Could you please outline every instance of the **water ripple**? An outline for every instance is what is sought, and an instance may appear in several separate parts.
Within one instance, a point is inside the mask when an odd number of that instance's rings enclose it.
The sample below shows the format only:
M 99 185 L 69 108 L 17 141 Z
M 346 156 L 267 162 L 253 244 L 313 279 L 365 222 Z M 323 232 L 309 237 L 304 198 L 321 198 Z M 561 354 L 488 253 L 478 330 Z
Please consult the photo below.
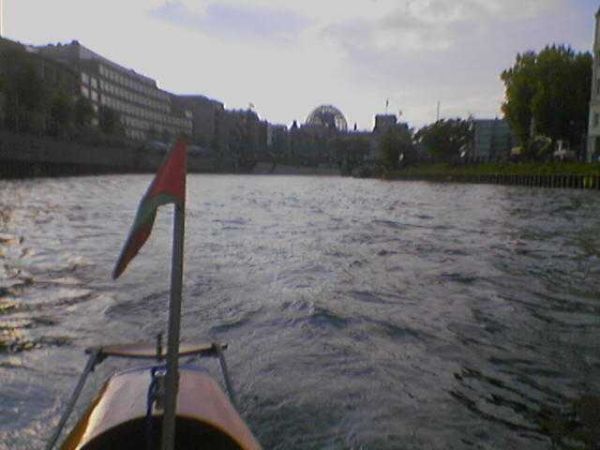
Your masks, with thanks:
M 593 448 L 599 442 L 600 380 L 600 224 L 597 219 L 600 202 L 596 192 L 537 190 L 510 187 L 305 177 L 189 176 L 182 336 L 186 340 L 220 340 L 229 342 L 228 359 L 244 415 L 266 449 L 517 448 Z M 170 208 L 160 210 L 151 239 L 117 284 L 110 281 L 110 273 L 150 176 L 133 175 L 0 182 L 0 380 L 0 441 L 14 449 L 40 447 L 84 363 L 83 347 L 105 343 L 147 340 L 166 330 L 171 226 Z

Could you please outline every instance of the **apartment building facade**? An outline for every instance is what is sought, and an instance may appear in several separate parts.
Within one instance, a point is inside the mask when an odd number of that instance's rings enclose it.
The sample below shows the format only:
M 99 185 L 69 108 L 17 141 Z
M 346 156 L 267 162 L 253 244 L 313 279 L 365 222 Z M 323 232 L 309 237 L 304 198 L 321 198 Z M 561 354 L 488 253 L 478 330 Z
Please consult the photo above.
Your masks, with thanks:
M 36 51 L 42 55 L 60 62 L 68 66 L 79 74 L 79 90 L 82 97 L 89 99 L 95 111 L 99 114 L 103 107 L 118 112 L 127 137 L 141 141 L 161 137 L 167 140 L 181 135 L 192 136 L 192 113 L 176 105 L 171 94 L 159 88 L 155 80 L 123 67 L 81 45 L 76 40 L 68 44 L 61 44 L 36 47 Z
M 191 137 L 193 142 L 203 146 L 215 146 L 215 143 L 220 139 L 221 129 L 221 122 L 225 111 L 223 103 L 206 97 L 201 95 L 178 95 L 173 97 L 173 103 L 181 110 L 191 111 L 192 115 L 192 130 Z

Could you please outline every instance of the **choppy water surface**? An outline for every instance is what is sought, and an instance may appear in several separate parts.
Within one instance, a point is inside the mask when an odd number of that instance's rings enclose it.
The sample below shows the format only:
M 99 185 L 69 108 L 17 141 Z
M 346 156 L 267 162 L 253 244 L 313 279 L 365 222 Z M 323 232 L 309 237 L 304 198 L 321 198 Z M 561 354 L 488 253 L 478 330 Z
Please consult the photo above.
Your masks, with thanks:
M 189 176 L 183 338 L 229 341 L 228 359 L 244 415 L 266 449 L 536 448 L 594 444 L 594 426 L 590 421 L 600 393 L 600 196 L 595 192 L 527 189 L 523 188 L 304 177 Z M 150 241 L 119 282 L 110 282 L 110 274 L 149 176 L 110 176 L 0 182 L 0 448 L 39 448 L 50 433 L 85 362 L 84 348 L 91 345 L 152 339 L 157 332 L 166 329 L 171 218 L 164 207 Z M 109 361 L 100 367 L 84 394 L 83 406 L 117 365 Z

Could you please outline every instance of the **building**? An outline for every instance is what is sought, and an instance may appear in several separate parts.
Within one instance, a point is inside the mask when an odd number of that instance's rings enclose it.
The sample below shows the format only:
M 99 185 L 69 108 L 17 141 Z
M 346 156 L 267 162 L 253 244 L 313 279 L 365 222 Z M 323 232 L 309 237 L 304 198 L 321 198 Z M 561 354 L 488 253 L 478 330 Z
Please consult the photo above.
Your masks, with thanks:
M 95 111 L 99 113 L 105 108 L 109 108 L 119 113 L 121 122 L 128 137 L 137 140 L 146 140 L 152 138 L 161 138 L 165 140 L 181 135 L 192 135 L 192 113 L 176 105 L 171 94 L 158 88 L 155 80 L 137 73 L 133 70 L 125 68 L 80 45 L 78 41 L 73 41 L 69 44 L 61 44 L 36 47 L 36 51 L 43 56 L 63 63 L 79 74 L 79 90 L 82 97 L 89 99 Z
M 383 133 L 389 129 L 394 128 L 397 124 L 397 116 L 394 114 L 377 114 L 375 117 L 375 125 L 373 131 L 375 134 L 379 134 Z
M 600 154 L 600 8 L 596 14 L 596 20 L 595 35 L 593 47 L 593 64 L 591 94 L 588 131 L 587 154 L 587 159 L 590 163 L 593 159 L 597 160 Z
M 311 112 L 307 118 L 305 125 L 305 127 L 321 128 L 326 129 L 332 132 L 340 132 L 345 133 L 348 128 L 347 121 L 342 112 L 336 107 L 332 105 L 320 105 Z
M 33 68 L 40 81 L 50 88 L 60 90 L 70 95 L 76 95 L 78 92 L 77 87 L 78 81 L 78 77 L 76 72 L 70 68 L 49 58 L 38 55 L 35 48 L 24 44 L 6 39 L 0 37 L 0 76 L 7 78 L 12 74 L 18 74 L 28 66 Z
M 0 84 L 4 84 L 4 88 L 0 88 L 0 126 L 6 126 L 15 131 L 44 132 L 52 120 L 48 108 L 41 108 L 42 98 L 47 97 L 47 101 L 53 102 L 54 95 L 63 94 L 70 97 L 76 97 L 79 92 L 79 75 L 69 67 L 54 60 L 38 54 L 35 48 L 0 37 Z M 27 122 L 32 126 L 25 126 Z
M 498 161 L 508 158 L 511 149 L 516 146 L 517 141 L 507 121 L 495 118 L 497 119 L 473 119 L 471 123 L 473 127 L 473 148 L 470 156 L 477 161 Z
M 192 127 L 191 138 L 194 143 L 207 147 L 216 147 L 216 143 L 219 138 L 220 126 L 224 111 L 224 104 L 218 101 L 213 100 L 201 95 L 181 95 L 173 97 L 173 102 L 182 109 L 190 111 L 192 115 Z

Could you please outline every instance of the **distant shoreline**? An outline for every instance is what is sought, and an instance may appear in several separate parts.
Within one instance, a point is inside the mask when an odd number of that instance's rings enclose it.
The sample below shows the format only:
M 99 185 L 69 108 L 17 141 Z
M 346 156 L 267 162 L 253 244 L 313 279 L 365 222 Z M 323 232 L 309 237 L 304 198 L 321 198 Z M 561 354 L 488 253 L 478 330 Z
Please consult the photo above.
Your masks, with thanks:
M 43 177 L 102 175 L 108 174 L 154 173 L 164 158 L 164 154 L 146 149 L 127 147 L 96 146 L 69 141 L 63 141 L 44 136 L 37 136 L 0 131 L 0 179 L 21 179 Z M 189 155 L 188 160 L 188 173 L 234 173 L 264 175 L 311 175 L 340 176 L 340 171 L 336 166 L 319 167 L 276 164 L 272 162 L 258 162 L 251 167 L 242 168 L 237 171 L 218 170 L 215 161 L 210 158 Z

